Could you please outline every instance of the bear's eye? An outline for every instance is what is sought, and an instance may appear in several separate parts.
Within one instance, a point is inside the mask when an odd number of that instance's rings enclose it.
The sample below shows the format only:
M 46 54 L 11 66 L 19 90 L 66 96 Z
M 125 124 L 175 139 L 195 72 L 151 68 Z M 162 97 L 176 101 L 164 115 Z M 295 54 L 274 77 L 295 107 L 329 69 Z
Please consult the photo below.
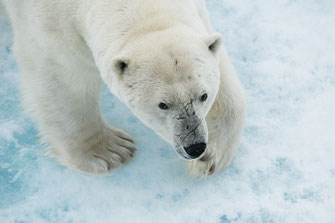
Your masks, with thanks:
M 161 102 L 162 103 L 158 103 L 160 104 L 158 105 L 160 109 L 165 110 L 169 109 L 169 108 L 166 104 Z
M 208 97 L 207 93 L 203 94 L 200 98 L 200 99 L 202 102 L 206 101 Z

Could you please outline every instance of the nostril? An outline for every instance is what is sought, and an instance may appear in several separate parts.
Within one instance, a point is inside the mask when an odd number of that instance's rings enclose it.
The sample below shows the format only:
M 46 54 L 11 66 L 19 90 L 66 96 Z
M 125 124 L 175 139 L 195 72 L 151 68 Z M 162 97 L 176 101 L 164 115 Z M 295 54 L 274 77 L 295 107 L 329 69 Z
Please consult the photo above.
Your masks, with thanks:
M 184 147 L 185 150 L 187 154 L 191 156 L 193 158 L 197 158 L 201 156 L 204 152 L 206 148 L 206 143 L 198 143 L 196 144 L 191 145 L 188 147 Z

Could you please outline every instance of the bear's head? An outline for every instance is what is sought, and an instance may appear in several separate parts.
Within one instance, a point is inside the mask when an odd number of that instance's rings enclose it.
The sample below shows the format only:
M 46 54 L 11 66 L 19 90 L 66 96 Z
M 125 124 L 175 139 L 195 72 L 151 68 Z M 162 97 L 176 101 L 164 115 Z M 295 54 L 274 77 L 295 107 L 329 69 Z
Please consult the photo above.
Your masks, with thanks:
M 207 36 L 183 35 L 176 35 L 175 33 L 162 31 L 149 34 L 135 40 L 130 40 L 126 47 L 121 50 L 121 54 L 112 59 L 110 71 L 105 79 L 111 91 L 121 99 L 132 111 L 137 117 L 169 143 L 173 145 L 180 156 L 185 159 L 195 159 L 201 157 L 205 150 L 208 139 L 208 131 L 205 118 L 215 100 L 220 84 L 219 57 L 218 52 L 221 46 L 222 38 L 220 34 L 212 34 Z

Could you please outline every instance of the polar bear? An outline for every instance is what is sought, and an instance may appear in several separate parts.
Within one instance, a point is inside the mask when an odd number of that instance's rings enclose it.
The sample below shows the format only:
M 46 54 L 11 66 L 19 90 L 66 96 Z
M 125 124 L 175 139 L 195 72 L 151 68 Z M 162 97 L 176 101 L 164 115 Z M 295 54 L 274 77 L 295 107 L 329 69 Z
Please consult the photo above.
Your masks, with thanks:
M 108 125 L 102 116 L 99 107 L 99 95 L 103 81 L 114 95 L 127 105 L 138 118 L 174 147 L 177 153 L 186 161 L 189 174 L 204 176 L 221 171 L 229 165 L 237 149 L 242 132 L 245 113 L 245 98 L 243 88 L 222 44 L 222 36 L 214 31 L 210 23 L 204 0 L 24 0 L 3 0 L 14 31 L 14 49 L 21 72 L 20 80 L 24 107 L 30 111 L 36 121 L 43 140 L 50 145 L 49 153 L 65 166 L 89 175 L 102 175 L 119 168 L 131 160 L 136 150 L 134 141 L 126 132 Z

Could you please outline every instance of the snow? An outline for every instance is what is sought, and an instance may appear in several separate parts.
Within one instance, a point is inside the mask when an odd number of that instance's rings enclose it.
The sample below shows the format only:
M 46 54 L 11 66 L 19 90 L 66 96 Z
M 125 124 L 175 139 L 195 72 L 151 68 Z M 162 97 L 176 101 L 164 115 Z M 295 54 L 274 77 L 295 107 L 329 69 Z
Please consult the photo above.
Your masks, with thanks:
M 125 129 L 135 138 L 139 150 L 133 162 L 116 172 L 104 177 L 89 177 L 71 171 L 57 164 L 54 160 L 44 156 L 43 148 L 38 143 L 36 126 L 22 111 L 19 101 L 18 70 L 12 51 L 12 33 L 7 20 L 0 17 L 0 223 L 25 222 L 186 222 L 335 222 L 335 58 L 335 2 L 331 0 L 281 0 L 261 0 L 247 1 L 209 0 L 207 3 L 215 29 L 224 34 L 224 43 L 235 65 L 248 96 L 248 115 L 240 148 L 231 166 L 224 173 L 205 179 L 194 179 L 185 176 L 185 164 L 175 153 L 171 147 L 146 127 L 120 102 L 104 88 L 102 94 L 102 111 L 110 124 Z

